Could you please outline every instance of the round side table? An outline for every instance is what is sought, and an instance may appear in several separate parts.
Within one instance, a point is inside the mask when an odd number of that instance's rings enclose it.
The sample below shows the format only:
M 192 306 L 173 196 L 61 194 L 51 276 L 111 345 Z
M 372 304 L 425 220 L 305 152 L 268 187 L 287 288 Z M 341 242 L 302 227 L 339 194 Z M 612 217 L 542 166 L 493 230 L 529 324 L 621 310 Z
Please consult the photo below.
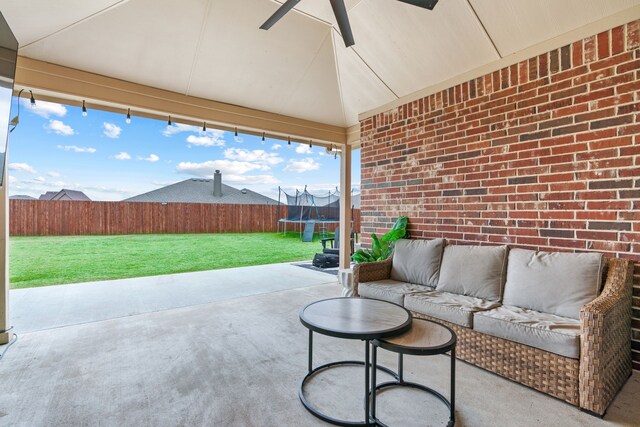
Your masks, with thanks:
M 454 331 L 447 327 L 436 322 L 420 319 L 413 319 L 411 329 L 403 334 L 387 338 L 376 339 L 372 341 L 373 348 L 371 366 L 377 366 L 377 349 L 381 348 L 398 354 L 398 366 L 397 381 L 393 381 L 382 383 L 376 386 L 376 369 L 372 369 L 371 380 L 374 386 L 371 395 L 371 417 L 378 425 L 385 426 L 383 422 L 376 417 L 376 393 L 381 390 L 394 387 L 409 387 L 424 391 L 435 396 L 445 404 L 450 411 L 450 415 L 447 426 L 452 427 L 455 423 L 455 349 L 457 337 Z M 403 355 L 425 356 L 443 354 L 450 351 L 450 401 L 437 391 L 421 384 L 405 381 L 403 377 Z
M 298 392 L 300 401 L 309 412 L 321 420 L 340 426 L 369 426 L 374 424 L 370 417 L 369 397 L 370 389 L 371 372 L 380 369 L 395 377 L 393 372 L 381 366 L 371 365 L 370 356 L 370 342 L 374 339 L 385 338 L 403 333 L 410 328 L 412 321 L 411 313 L 403 307 L 386 301 L 364 298 L 342 298 L 326 299 L 312 303 L 304 307 L 300 313 L 300 322 L 309 329 L 308 360 L 308 371 L 300 384 Z M 308 380 L 326 370 L 338 366 L 354 366 L 364 366 L 365 379 L 364 384 L 364 412 L 363 421 L 348 421 L 335 418 L 318 410 L 305 396 L 304 387 Z M 364 361 L 343 360 L 332 362 L 313 368 L 313 332 L 339 338 L 360 340 L 365 342 L 365 350 Z

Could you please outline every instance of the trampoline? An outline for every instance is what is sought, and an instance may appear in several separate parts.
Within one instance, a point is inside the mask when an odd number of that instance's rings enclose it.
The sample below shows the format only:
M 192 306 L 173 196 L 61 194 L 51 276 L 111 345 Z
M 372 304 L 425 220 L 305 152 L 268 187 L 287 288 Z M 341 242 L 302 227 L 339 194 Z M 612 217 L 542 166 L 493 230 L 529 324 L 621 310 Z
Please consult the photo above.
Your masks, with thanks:
M 292 226 L 293 230 L 298 230 L 303 240 L 310 241 L 317 225 L 320 237 L 327 237 L 329 225 L 338 225 L 340 222 L 340 193 L 337 189 L 323 194 L 313 194 L 309 192 L 306 187 L 303 191 L 296 190 L 295 194 L 288 194 L 279 187 L 278 210 L 278 220 L 277 229 L 279 233 L 282 228 L 283 234 L 286 234 L 288 226 Z

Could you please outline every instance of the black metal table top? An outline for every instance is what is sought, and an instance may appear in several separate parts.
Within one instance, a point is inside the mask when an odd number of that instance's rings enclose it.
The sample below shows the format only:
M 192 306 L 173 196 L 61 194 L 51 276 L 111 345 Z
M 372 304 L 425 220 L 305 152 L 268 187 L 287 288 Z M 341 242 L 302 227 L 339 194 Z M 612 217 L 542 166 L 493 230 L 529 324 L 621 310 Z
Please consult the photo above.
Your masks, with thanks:
M 302 324 L 312 331 L 325 335 L 341 338 L 369 340 L 388 337 L 400 334 L 410 329 L 412 322 L 412 317 L 409 311 L 399 305 L 385 301 L 365 298 L 347 297 L 319 300 L 306 306 L 300 311 L 300 320 Z

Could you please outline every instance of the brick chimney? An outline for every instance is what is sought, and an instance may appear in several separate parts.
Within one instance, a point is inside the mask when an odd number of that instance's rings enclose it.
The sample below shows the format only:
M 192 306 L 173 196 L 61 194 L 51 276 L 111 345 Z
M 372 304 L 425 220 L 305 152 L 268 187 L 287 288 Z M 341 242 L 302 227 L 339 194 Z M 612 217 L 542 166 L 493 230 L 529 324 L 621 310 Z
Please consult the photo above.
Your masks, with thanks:
M 216 170 L 214 175 L 214 179 L 213 181 L 214 185 L 213 190 L 213 196 L 216 197 L 222 197 L 222 181 L 221 174 L 220 170 Z

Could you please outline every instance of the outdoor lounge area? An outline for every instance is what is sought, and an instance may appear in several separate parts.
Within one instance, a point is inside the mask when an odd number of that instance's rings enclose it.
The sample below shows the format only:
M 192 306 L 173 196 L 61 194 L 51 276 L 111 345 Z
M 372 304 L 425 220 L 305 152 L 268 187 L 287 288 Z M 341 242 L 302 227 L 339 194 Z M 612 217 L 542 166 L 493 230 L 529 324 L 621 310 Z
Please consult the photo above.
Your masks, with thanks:
M 306 367 L 307 333 L 298 320 L 299 309 L 312 301 L 339 296 L 340 288 L 331 275 L 282 264 L 241 269 L 220 270 L 199 278 L 197 273 L 165 277 L 164 283 L 132 285 L 138 302 L 143 303 L 145 294 L 153 295 L 154 302 L 131 313 L 108 311 L 107 306 L 118 307 L 100 293 L 110 288 L 107 282 L 75 285 L 56 299 L 53 287 L 17 290 L 16 301 L 30 299 L 32 306 L 42 312 L 43 305 L 53 304 L 61 306 L 49 328 L 29 322 L 27 313 L 20 313 L 16 325 L 24 332 L 0 364 L 3 386 L 10 391 L 0 394 L 1 425 L 165 425 L 304 426 L 325 425 L 300 406 L 296 389 Z M 640 389 L 640 376 L 635 374 L 612 403 L 604 422 L 558 400 L 466 363 L 457 363 L 457 426 L 568 426 L 635 425 L 640 414 L 636 400 Z M 308 385 L 309 398 L 338 416 L 357 419 L 354 409 L 361 408 L 361 370 L 342 368 Z M 438 401 L 400 389 L 380 397 L 379 410 L 390 425 L 423 426 L 428 419 L 446 420 L 446 410 Z M 446 389 L 448 384 L 448 356 L 406 358 L 406 376 L 434 387 Z M 245 280 L 244 294 L 229 290 L 207 295 L 201 304 L 188 299 L 202 294 L 203 283 L 224 283 L 231 277 L 291 277 L 277 289 L 261 292 L 259 280 Z M 361 343 L 318 336 L 316 357 L 319 363 L 337 358 L 361 356 Z M 393 367 L 396 355 L 380 350 L 380 362 Z M 92 309 L 83 311 L 78 301 L 89 299 Z M 304 280 L 309 286 L 293 287 Z M 179 302 L 174 299 L 177 294 L 185 295 Z M 172 281 L 178 290 L 165 286 Z M 102 313 L 95 313 L 102 303 Z M 415 415 L 407 419 L 407 411 Z
M 0 1 L 0 112 L 1 155 L 0 223 L 0 425 L 39 426 L 264 426 L 640 426 L 640 0 L 198 0 Z M 185 133 L 182 143 L 193 157 L 180 161 L 149 151 L 133 156 L 119 149 L 118 131 L 104 122 L 99 149 L 62 142 L 50 145 L 60 152 L 94 155 L 137 166 L 128 181 L 147 179 L 153 165 L 170 165 L 175 174 L 191 174 L 219 203 L 180 205 L 166 200 L 126 202 L 8 200 L 18 169 L 31 184 L 64 177 L 24 163 L 8 163 L 19 132 L 28 131 L 27 107 L 46 105 L 41 128 L 59 138 L 86 137 L 63 123 L 59 107 L 74 106 L 79 120 L 96 110 L 116 115 L 129 132 L 152 146 L 172 146 L 166 135 Z M 216 233 L 240 241 L 245 234 L 296 231 L 333 267 L 337 258 L 337 274 L 286 262 L 301 257 L 273 258 L 274 264 L 235 267 L 244 259 L 240 249 L 225 249 L 227 268 L 178 274 L 162 267 L 177 262 L 178 246 L 158 247 L 164 236 L 145 240 L 161 252 L 136 278 L 10 290 L 9 226 L 13 214 L 24 235 L 99 235 L 85 251 L 103 247 L 112 235 L 196 233 L 183 263 L 203 265 L 197 257 L 216 257 L 213 240 L 201 233 Z M 221 174 L 246 195 L 254 184 L 281 194 L 275 168 L 298 178 L 285 212 L 279 205 L 222 204 Z M 340 171 L 325 199 L 299 202 L 305 171 L 322 172 L 320 159 L 334 159 Z M 117 251 L 105 266 L 131 263 L 140 246 Z M 352 187 L 359 187 L 359 210 L 352 210 Z M 357 216 L 359 253 L 351 242 Z M 83 270 L 81 256 L 66 265 Z M 141 122 L 154 119 L 154 136 Z M 249 136 L 259 149 L 245 151 Z M 78 159 L 72 167 L 91 169 Z

